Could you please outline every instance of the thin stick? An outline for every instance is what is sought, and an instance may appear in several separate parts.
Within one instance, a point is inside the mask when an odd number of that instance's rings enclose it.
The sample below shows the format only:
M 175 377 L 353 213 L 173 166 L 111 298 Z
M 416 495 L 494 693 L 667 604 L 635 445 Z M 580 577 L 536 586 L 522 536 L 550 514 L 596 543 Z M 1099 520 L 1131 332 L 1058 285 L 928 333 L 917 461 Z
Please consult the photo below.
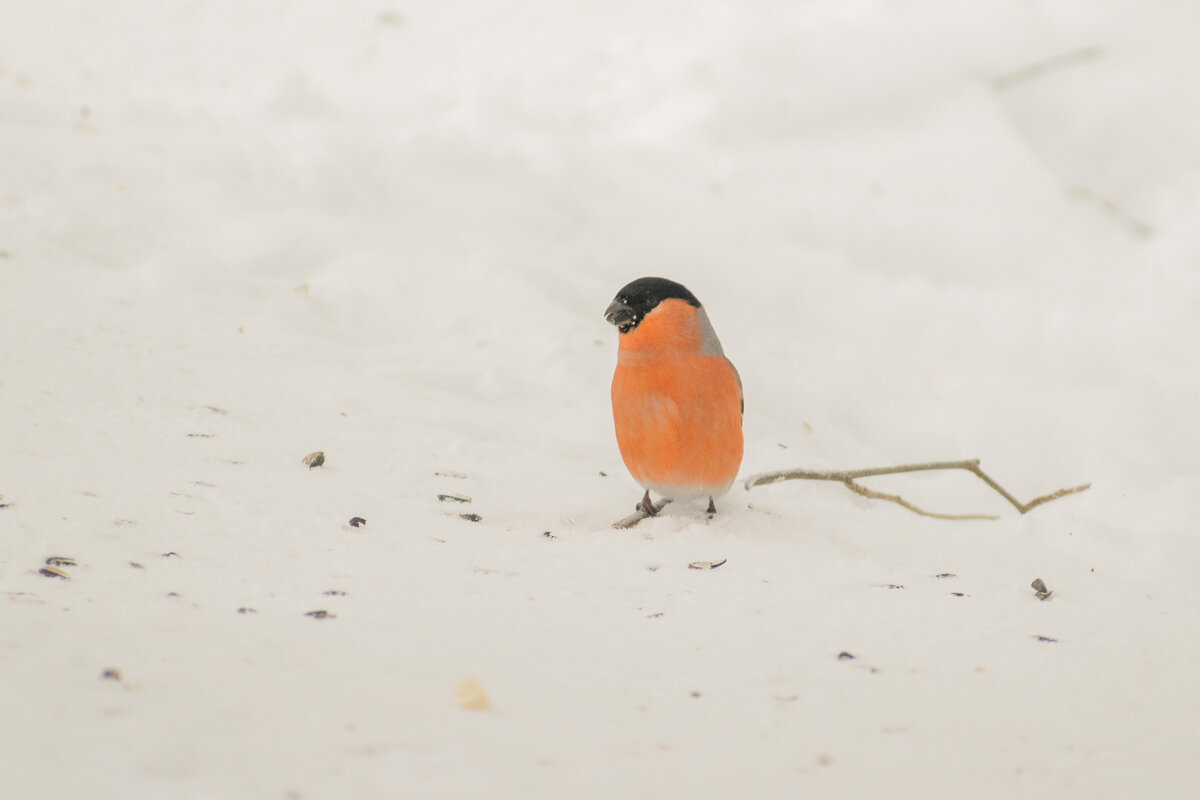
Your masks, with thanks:
M 933 518 L 951 520 L 965 520 L 978 519 L 995 520 L 1000 518 L 996 515 L 978 514 L 947 514 L 927 511 L 912 504 L 897 495 L 892 495 L 872 490 L 859 484 L 852 480 L 845 480 L 844 485 L 852 491 L 865 497 L 893 502 L 917 514 Z
M 1148 238 L 1154 233 L 1154 229 L 1149 225 L 1121 206 L 1087 186 L 1078 185 L 1070 187 L 1069 191 L 1075 197 L 1098 205 L 1101 209 L 1123 225 L 1130 233 L 1142 238 Z
M 664 498 L 658 503 L 653 505 L 654 510 L 651 514 L 642 509 L 640 502 L 636 512 L 614 523 L 612 527 L 618 529 L 626 529 L 634 527 L 643 520 L 650 516 L 657 515 L 664 507 L 672 501 L 668 498 Z
M 992 84 L 995 89 L 1003 91 L 1012 87 L 1041 77 L 1046 74 L 1068 67 L 1095 60 L 1103 55 L 1103 49 L 1093 46 L 1053 56 L 992 79 Z
M 796 479 L 838 481 L 862 496 L 894 502 L 917 514 L 944 519 L 997 519 L 989 515 L 947 515 L 924 511 L 895 495 L 889 495 L 871 490 L 856 483 L 856 479 L 882 475 L 956 469 L 972 472 L 1014 506 L 1020 514 L 1024 514 L 1040 505 L 1070 494 L 1081 492 L 1091 487 L 1090 483 L 1074 487 L 1061 489 L 1049 494 L 1037 497 L 1025 504 L 1019 501 L 980 468 L 978 459 L 958 461 L 933 462 L 845 471 L 832 471 L 826 472 L 797 469 L 762 473 L 752 476 L 745 481 L 746 490 L 758 486 Z

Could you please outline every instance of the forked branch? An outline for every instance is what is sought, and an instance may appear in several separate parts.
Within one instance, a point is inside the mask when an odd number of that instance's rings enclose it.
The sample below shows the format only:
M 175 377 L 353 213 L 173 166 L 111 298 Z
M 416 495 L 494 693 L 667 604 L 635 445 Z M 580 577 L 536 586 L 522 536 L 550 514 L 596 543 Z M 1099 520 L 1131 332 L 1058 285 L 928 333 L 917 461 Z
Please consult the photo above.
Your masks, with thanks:
M 1084 491 L 1091 487 L 1090 483 L 1063 489 L 1037 497 L 1026 503 L 1022 503 L 982 470 L 977 459 L 958 461 L 933 462 L 856 470 L 826 472 L 797 469 L 762 473 L 749 477 L 745 482 L 746 490 L 762 485 L 797 479 L 838 481 L 862 496 L 894 502 L 915 513 L 939 519 L 998 519 L 993 515 L 952 515 L 925 511 L 906 501 L 898 495 L 891 495 L 871 490 L 857 483 L 858 479 L 883 475 L 957 469 L 971 472 L 1002 496 L 1023 515 L 1038 506 L 1064 496 Z

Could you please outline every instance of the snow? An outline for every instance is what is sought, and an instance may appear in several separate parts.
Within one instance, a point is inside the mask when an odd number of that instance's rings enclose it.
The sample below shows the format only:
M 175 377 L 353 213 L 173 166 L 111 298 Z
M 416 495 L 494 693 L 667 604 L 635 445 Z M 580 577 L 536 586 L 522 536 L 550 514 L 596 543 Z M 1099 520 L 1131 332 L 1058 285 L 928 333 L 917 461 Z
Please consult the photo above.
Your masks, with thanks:
M 1200 779 L 1200 586 L 1197 336 L 1200 332 L 1200 57 L 1193 44 L 1200 11 L 1184 3 L 832 2 L 597 3 L 32 2 L 9 0 L 0 30 L 0 443 L 0 707 L 4 797 L 872 797 L 1191 797 Z M 629 532 L 609 528 L 641 497 L 617 455 L 607 397 L 617 335 L 601 316 L 618 287 L 643 274 L 679 279 L 701 298 L 746 388 L 744 475 L 780 468 L 842 469 L 973 457 L 1021 500 L 1091 480 L 1093 489 L 1020 515 L 967 473 L 881 477 L 865 483 L 936 511 L 999 513 L 1000 521 L 938 522 L 824 483 L 791 482 L 730 493 L 710 523 L 697 504 L 678 503 Z M 454 688 L 474 678 L 491 708 L 460 709 Z M 52 555 L 73 557 L 67 581 L 38 574 Z M 1040 576 L 1054 593 L 1043 603 L 1029 586 Z M 300 459 L 319 449 L 327 464 L 311 471 Z

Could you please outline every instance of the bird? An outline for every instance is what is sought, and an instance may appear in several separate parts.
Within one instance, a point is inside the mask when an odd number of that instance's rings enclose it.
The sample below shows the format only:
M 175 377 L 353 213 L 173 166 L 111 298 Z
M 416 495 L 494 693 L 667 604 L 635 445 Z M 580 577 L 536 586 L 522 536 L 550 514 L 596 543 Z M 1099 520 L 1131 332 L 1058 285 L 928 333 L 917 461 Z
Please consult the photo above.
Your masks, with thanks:
M 736 478 L 742 460 L 744 399 L 740 374 L 726 355 L 704 308 L 693 293 L 680 283 L 662 277 L 642 277 L 622 287 L 604 313 L 606 321 L 618 328 L 618 354 L 611 387 L 613 417 L 618 449 L 631 476 L 645 491 L 638 510 L 649 517 L 658 512 L 650 499 L 651 490 L 671 500 L 709 499 L 707 513 L 716 514 L 715 499 L 726 493 Z

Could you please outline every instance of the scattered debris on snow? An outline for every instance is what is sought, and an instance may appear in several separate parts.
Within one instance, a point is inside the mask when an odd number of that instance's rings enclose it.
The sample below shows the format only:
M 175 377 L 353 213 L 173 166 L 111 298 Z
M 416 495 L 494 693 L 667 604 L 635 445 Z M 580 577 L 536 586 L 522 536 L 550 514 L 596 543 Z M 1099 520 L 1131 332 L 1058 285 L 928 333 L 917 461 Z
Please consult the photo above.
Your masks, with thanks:
M 453 690 L 460 708 L 471 710 L 487 710 L 491 707 L 489 698 L 479 681 L 473 677 L 467 677 L 455 684 Z

